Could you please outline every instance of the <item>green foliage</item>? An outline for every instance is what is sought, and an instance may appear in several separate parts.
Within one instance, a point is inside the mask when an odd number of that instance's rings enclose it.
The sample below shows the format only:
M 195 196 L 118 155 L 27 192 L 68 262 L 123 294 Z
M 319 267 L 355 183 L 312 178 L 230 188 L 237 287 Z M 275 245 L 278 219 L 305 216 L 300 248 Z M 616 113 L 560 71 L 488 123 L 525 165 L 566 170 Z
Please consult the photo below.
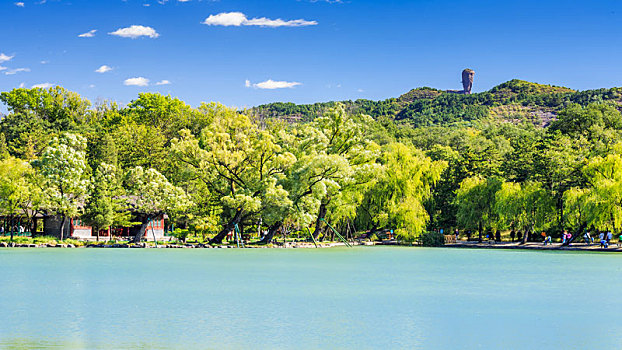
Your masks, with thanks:
M 517 183 L 507 182 L 502 184 L 501 188 L 496 192 L 496 199 L 495 208 L 501 224 L 511 228 L 516 228 L 532 233 L 545 230 L 549 228 L 555 218 L 555 203 L 549 192 L 546 191 L 540 183 L 534 182 L 526 182 L 519 184 Z
M 30 216 L 39 211 L 68 217 L 79 215 L 96 228 L 127 224 L 129 212 L 150 216 L 168 213 L 171 222 L 198 232 L 223 232 L 234 222 L 248 232 L 272 227 L 290 231 L 314 228 L 318 237 L 326 227 L 324 220 L 340 230 L 394 229 L 401 241 L 411 241 L 430 229 L 451 228 L 478 230 L 512 227 L 528 230 L 593 227 L 621 229 L 617 171 L 622 133 L 622 116 L 618 110 L 622 99 L 622 88 L 578 92 L 565 88 L 513 80 L 485 92 L 466 95 L 426 88 L 413 89 L 402 96 L 381 101 L 360 100 L 303 105 L 277 103 L 240 111 L 215 103 L 203 103 L 196 109 L 173 97 L 143 92 L 125 108 L 106 101 L 93 107 L 78 95 L 58 87 L 47 89 L 17 89 L 0 95 L 11 113 L 0 120 L 0 212 Z
M 390 228 L 399 229 L 414 235 L 421 233 L 426 227 L 429 216 L 423 205 L 423 201 L 430 195 L 430 189 L 439 179 L 446 166 L 445 161 L 433 161 L 417 149 L 400 144 L 390 144 L 382 154 L 380 160 L 382 167 L 365 195 L 359 208 L 359 213 L 362 218 L 368 217 L 370 226 L 377 228 Z
M 497 212 L 494 210 L 496 203 L 496 193 L 501 189 L 502 181 L 498 178 L 491 177 L 486 179 L 478 176 L 467 178 L 461 182 L 460 187 L 456 193 L 457 215 L 458 223 L 463 227 L 469 229 L 478 229 L 481 239 L 482 229 L 494 227 L 497 222 L 496 217 Z
M 40 159 L 33 162 L 43 178 L 43 202 L 42 207 L 64 218 L 76 216 L 79 212 L 80 204 L 86 195 L 88 182 L 87 165 L 85 149 L 86 145 L 86 140 L 83 136 L 66 133 L 55 139 L 44 151 Z
M 38 204 L 40 197 L 40 191 L 36 183 L 34 171 L 28 162 L 10 157 L 0 161 L 0 215 L 11 217 L 27 211 Z
M 93 175 L 89 185 L 89 195 L 85 205 L 83 219 L 85 223 L 93 227 L 94 232 L 107 229 L 113 225 L 120 226 L 129 226 L 130 222 L 129 211 L 126 210 L 127 206 L 126 201 L 122 198 L 123 192 L 116 167 L 105 163 L 100 163 Z
M 444 246 L 444 236 L 438 231 L 426 231 L 421 234 L 420 239 L 422 246 L 427 247 L 439 247 Z

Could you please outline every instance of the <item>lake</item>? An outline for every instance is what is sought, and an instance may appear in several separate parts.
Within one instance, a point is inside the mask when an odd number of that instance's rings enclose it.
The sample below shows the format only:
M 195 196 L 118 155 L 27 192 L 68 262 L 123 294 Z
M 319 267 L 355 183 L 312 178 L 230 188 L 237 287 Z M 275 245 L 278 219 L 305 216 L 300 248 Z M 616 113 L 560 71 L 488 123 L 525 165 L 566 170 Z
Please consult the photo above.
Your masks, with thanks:
M 410 248 L 398 247 L 358 247 L 354 248 L 307 249 L 0 249 L 0 348 L 7 349 L 310 349 L 380 349 L 406 348 L 431 349 L 622 349 L 622 255 L 602 253 Z

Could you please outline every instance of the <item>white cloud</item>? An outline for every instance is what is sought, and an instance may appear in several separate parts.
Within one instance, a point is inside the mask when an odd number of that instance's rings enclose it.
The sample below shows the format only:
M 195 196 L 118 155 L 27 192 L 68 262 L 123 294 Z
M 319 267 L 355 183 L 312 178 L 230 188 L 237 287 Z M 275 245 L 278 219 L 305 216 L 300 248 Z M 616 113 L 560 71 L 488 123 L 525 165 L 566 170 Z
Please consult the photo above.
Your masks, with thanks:
M 152 28 L 147 26 L 137 25 L 133 25 L 125 28 L 121 28 L 113 32 L 108 33 L 108 34 L 126 38 L 130 38 L 134 39 L 138 38 L 142 36 L 146 36 L 151 38 L 155 38 L 160 37 L 156 30 Z
M 24 88 L 25 87 L 25 83 L 23 82 L 21 82 L 19 86 L 19 88 Z
M 45 82 L 47 83 L 43 83 L 32 85 L 31 88 L 45 88 L 43 89 L 49 88 L 55 85 L 52 84 L 50 83 Z
M 85 33 L 78 35 L 78 37 L 85 38 L 89 38 L 94 37 L 97 30 L 93 29 Z
M 361 93 L 365 91 L 364 90 L 359 88 L 358 90 L 357 88 L 357 92 Z
M 24 2 L 15 2 L 14 4 L 19 7 L 25 7 L 25 6 Z
M 4 72 L 5 75 L 13 75 L 22 72 L 30 72 L 30 69 L 28 68 L 16 68 L 14 69 L 9 69 Z
M 265 17 L 248 19 L 245 14 L 238 12 L 224 12 L 215 15 L 211 15 L 205 19 L 202 23 L 208 25 L 233 26 L 248 26 L 275 27 L 295 27 L 316 25 L 319 23 L 315 21 L 309 21 L 301 19 L 291 20 L 273 19 L 269 19 Z
M 274 89 L 289 88 L 293 88 L 297 86 L 302 84 L 298 82 L 276 81 L 269 79 L 269 80 L 262 82 L 254 84 L 253 84 L 248 80 L 245 81 L 245 86 L 247 87 L 251 87 L 261 89 Z
M 100 73 L 105 73 L 113 70 L 114 69 L 106 65 L 102 65 L 102 66 L 95 70 L 95 72 Z
M 8 69 L 7 67 L 1 66 L 0 67 L 0 71 L 2 71 Z
M 171 82 L 167 80 L 162 80 L 158 82 L 157 81 L 156 85 L 167 85 L 171 84 Z
M 93 84 L 91 84 L 87 87 L 91 88 L 95 88 L 96 86 Z
M 9 56 L 3 53 L 0 53 L 0 63 L 9 61 L 13 58 L 15 57 L 13 56 Z
M 50 62 L 46 60 L 41 60 L 43 61 L 39 61 L 41 62 L 39 63 L 44 65 L 49 63 Z
M 191 0 L 178 0 L 178 2 L 188 2 Z
M 129 86 L 148 86 L 150 80 L 146 78 L 142 77 L 134 77 L 136 78 L 131 78 L 127 79 L 124 81 L 124 85 Z

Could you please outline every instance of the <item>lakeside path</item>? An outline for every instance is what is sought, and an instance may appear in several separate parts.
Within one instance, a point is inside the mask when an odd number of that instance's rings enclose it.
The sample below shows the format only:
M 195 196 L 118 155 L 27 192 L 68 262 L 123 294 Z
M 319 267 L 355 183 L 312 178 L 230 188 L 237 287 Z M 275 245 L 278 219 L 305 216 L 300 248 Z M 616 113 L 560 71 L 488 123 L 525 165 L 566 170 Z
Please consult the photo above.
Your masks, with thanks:
M 517 242 L 468 242 L 449 243 L 444 245 L 444 247 L 451 248 L 469 248 L 492 249 L 511 249 L 534 250 L 544 250 L 557 251 L 561 250 L 568 251 L 591 251 L 622 252 L 622 247 L 617 247 L 617 242 L 609 245 L 609 248 L 601 248 L 599 243 L 593 243 L 589 245 L 582 243 L 573 243 L 569 246 L 564 246 L 560 243 L 554 243 L 544 246 L 542 242 L 529 242 L 524 244 L 520 244 Z

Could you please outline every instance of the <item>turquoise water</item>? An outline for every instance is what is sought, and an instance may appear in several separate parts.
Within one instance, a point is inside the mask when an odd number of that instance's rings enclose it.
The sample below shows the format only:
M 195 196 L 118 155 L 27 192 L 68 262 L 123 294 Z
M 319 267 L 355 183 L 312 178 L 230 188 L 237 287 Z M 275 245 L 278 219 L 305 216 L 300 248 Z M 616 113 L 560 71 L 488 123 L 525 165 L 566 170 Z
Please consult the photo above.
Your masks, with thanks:
M 585 253 L 367 247 L 348 249 L 211 249 L 207 250 L 103 249 L 0 249 L 0 349 L 57 349 L 195 349 L 382 349 L 404 348 L 437 349 L 622 349 L 622 255 Z

